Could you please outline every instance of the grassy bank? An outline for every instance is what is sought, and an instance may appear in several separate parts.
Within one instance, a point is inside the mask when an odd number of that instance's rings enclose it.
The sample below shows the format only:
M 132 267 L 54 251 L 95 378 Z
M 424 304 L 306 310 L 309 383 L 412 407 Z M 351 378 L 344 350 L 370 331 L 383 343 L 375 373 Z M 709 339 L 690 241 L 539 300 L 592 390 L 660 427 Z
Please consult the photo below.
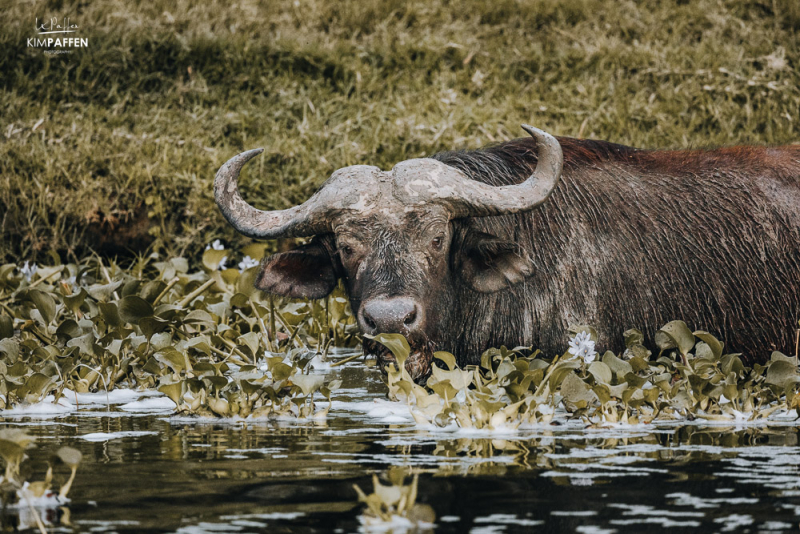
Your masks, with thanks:
M 195 258 L 214 237 L 241 244 L 214 207 L 210 183 L 218 166 L 240 150 L 262 146 L 267 151 L 245 175 L 246 197 L 261 208 L 281 208 L 303 201 L 335 168 L 360 162 L 389 167 L 396 161 L 455 147 L 473 147 L 522 135 L 518 125 L 526 121 L 560 135 L 601 138 L 644 147 L 677 147 L 755 143 L 797 143 L 800 102 L 800 4 L 793 0 L 664 2 L 536 1 L 399 2 L 394 0 L 263 2 L 160 2 L 8 2 L 1 5 L 4 28 L 0 38 L 0 106 L 3 110 L 0 140 L 0 263 L 45 259 L 52 252 L 75 263 L 92 248 L 107 256 L 152 247 Z M 69 16 L 89 42 L 88 48 L 52 58 L 25 45 L 34 33 L 34 17 Z

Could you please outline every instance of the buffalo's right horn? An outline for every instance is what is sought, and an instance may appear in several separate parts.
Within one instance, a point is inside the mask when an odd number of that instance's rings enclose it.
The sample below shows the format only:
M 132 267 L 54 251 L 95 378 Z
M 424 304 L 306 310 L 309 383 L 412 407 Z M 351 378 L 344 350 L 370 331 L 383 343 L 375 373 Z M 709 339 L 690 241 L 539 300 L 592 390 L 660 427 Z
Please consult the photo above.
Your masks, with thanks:
M 215 200 L 225 218 L 237 231 L 251 238 L 271 239 L 309 236 L 329 231 L 330 227 L 324 216 L 324 211 L 317 194 L 301 205 L 283 210 L 267 211 L 260 210 L 247 203 L 240 195 L 237 183 L 238 176 L 244 164 L 264 150 L 255 149 L 241 153 L 227 161 L 216 174 L 214 186 Z

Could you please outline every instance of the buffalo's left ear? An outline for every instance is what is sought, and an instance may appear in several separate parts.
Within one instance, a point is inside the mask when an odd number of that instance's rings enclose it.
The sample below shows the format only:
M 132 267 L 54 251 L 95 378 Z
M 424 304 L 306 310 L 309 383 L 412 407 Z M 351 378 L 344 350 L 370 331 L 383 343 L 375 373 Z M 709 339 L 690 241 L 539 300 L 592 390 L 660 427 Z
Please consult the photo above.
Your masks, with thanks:
M 336 271 L 327 248 L 320 241 L 316 239 L 310 243 L 293 250 L 274 254 L 263 259 L 255 282 L 256 288 L 277 295 L 293 298 L 301 298 L 318 299 L 327 296 L 336 287 L 337 281 Z
M 490 234 L 474 231 L 469 231 L 460 248 L 458 265 L 461 277 L 476 291 L 484 293 L 495 292 L 521 282 L 533 273 L 533 263 L 528 253 L 516 243 L 498 238 Z

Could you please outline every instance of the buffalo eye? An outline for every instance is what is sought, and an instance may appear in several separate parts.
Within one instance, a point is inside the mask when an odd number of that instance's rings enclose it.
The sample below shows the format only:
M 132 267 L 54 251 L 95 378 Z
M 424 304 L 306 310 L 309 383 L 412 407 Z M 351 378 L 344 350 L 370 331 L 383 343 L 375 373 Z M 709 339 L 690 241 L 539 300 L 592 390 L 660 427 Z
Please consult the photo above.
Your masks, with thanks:
M 442 247 L 443 242 L 443 238 L 442 236 L 438 236 L 431 241 L 431 247 L 435 250 L 440 250 Z
M 352 247 L 348 245 L 344 245 L 341 249 L 342 252 L 345 257 L 351 257 L 354 253 L 354 251 Z

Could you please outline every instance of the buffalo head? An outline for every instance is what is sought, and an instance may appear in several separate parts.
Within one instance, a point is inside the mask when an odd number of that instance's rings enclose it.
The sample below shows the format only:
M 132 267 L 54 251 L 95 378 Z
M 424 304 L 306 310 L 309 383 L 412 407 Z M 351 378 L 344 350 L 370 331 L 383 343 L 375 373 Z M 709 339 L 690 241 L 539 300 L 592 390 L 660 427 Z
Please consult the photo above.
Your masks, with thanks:
M 215 181 L 215 200 L 228 222 L 246 236 L 264 239 L 316 236 L 308 245 L 263 259 L 255 286 L 270 293 L 295 298 L 322 298 L 331 292 L 342 278 L 363 334 L 403 333 L 413 350 L 405 366 L 417 382 L 426 381 L 437 342 L 451 325 L 455 284 L 464 284 L 476 292 L 493 292 L 522 281 L 533 270 L 529 254 L 516 244 L 454 223 L 468 218 L 517 213 L 533 209 L 548 198 L 560 178 L 564 158 L 558 141 L 547 133 L 529 126 L 522 127 L 538 141 L 538 164 L 529 178 L 520 184 L 495 187 L 468 178 L 461 171 L 430 158 L 405 160 L 387 172 L 371 166 L 355 165 L 335 171 L 308 201 L 292 208 L 275 211 L 260 211 L 242 199 L 236 181 L 243 165 L 263 150 L 251 150 L 233 157 L 219 169 Z M 366 341 L 365 350 L 376 354 L 382 366 L 392 360 L 391 354 L 375 342 Z

